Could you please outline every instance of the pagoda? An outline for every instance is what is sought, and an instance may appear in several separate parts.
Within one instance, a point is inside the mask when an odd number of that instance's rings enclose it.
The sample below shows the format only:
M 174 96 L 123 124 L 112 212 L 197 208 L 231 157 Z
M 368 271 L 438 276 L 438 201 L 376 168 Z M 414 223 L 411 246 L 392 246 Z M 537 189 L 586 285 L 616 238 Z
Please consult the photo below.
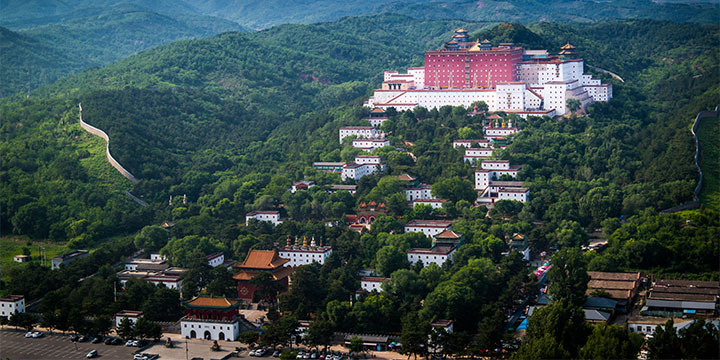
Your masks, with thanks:
M 232 277 L 237 282 L 238 298 L 252 300 L 255 289 L 250 280 L 257 275 L 264 272 L 269 272 L 273 277 L 274 281 L 280 283 L 281 292 L 288 290 L 288 277 L 293 271 L 292 267 L 284 266 L 291 260 L 281 258 L 275 250 L 254 250 L 249 251 L 248 255 L 242 263 L 233 265 L 238 272 Z

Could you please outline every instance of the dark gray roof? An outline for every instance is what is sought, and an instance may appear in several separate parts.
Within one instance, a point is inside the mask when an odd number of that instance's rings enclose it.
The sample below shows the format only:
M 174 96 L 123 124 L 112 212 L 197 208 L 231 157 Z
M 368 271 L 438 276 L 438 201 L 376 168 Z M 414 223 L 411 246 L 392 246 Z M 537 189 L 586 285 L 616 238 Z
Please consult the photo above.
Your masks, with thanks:
M 648 299 L 645 306 L 652 307 L 668 308 L 689 309 L 711 310 L 715 309 L 715 303 L 713 302 L 680 301 L 662 300 Z
M 600 297 L 588 297 L 584 305 L 585 308 L 595 308 L 610 309 L 614 309 L 617 305 L 618 301 L 612 299 Z
M 584 309 L 585 315 L 586 320 L 593 321 L 608 321 L 610 317 L 610 313 L 605 312 L 603 311 Z

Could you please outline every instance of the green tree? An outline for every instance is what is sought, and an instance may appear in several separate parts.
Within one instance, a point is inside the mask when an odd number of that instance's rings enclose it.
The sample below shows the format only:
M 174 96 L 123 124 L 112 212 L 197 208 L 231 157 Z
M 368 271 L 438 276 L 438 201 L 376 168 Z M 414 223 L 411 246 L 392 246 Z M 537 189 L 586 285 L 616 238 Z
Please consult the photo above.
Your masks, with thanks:
M 263 327 L 265 331 L 260 339 L 260 345 L 273 347 L 279 345 L 286 345 L 290 344 L 291 339 L 297 335 L 297 331 L 299 324 L 297 320 L 293 317 L 285 316 L 276 321 L 267 324 Z
M 402 347 L 402 353 L 407 354 L 409 358 L 412 354 L 416 359 L 418 355 L 425 356 L 428 352 L 428 340 L 431 329 L 430 323 L 420 318 L 417 312 L 410 312 L 403 318 L 401 336 L 403 346 Z
M 273 275 L 269 272 L 260 272 L 251 279 L 250 282 L 255 289 L 253 296 L 260 301 L 274 303 L 276 299 L 278 292 L 282 290 L 282 286 L 279 282 L 274 279 Z
M 307 334 L 303 340 L 308 346 L 312 347 L 316 347 L 323 346 L 326 348 L 330 345 L 334 334 L 335 329 L 332 323 L 330 321 L 319 319 L 310 323 Z
M 127 318 L 122 318 L 116 330 L 117 335 L 124 339 L 129 339 L 133 337 L 135 333 L 135 325 L 131 319 Z
M 98 316 L 93 319 L 92 324 L 92 333 L 95 334 L 105 336 L 109 333 L 112 327 L 113 323 L 112 319 L 107 316 Z
M 363 342 L 361 338 L 357 336 L 353 336 L 350 340 L 349 346 L 349 350 L 351 354 L 356 354 L 360 353 L 364 351 L 364 347 Z
M 718 329 L 711 321 L 706 322 L 703 320 L 695 320 L 690 326 L 680 329 L 679 334 L 681 340 L 683 352 L 683 358 L 692 359 L 720 359 L 720 347 Z
M 585 322 L 584 312 L 581 306 L 576 306 L 563 298 L 559 300 L 554 300 L 552 304 L 537 309 L 529 319 L 528 328 L 525 338 L 516 356 L 518 358 L 565 358 L 577 356 L 581 346 L 585 344 L 590 332 L 589 326 Z
M 593 330 L 586 343 L 580 350 L 579 358 L 584 359 L 631 359 L 636 358 L 637 354 L 640 349 L 635 347 L 631 340 L 627 330 L 619 326 L 601 324 L 593 327 Z
M 581 107 L 581 103 L 578 99 L 572 98 L 568 98 L 566 101 L 566 105 L 567 109 L 571 112 L 575 112 L 576 111 Z
M 679 359 L 683 358 L 681 342 L 674 327 L 674 323 L 672 319 L 669 319 L 664 326 L 657 326 L 653 335 L 653 338 L 648 341 L 648 355 L 649 359 Z
M 259 338 L 259 333 L 254 331 L 249 331 L 247 332 L 241 333 L 238 338 L 238 342 L 239 341 L 246 344 L 251 347 L 258 342 Z
M 449 177 L 437 182 L 432 185 L 431 194 L 436 197 L 448 199 L 453 202 L 456 202 L 460 200 L 465 200 L 469 202 L 474 202 L 477 197 L 477 193 L 474 189 L 472 183 L 468 180 L 457 177 Z
M 475 139 L 479 138 L 477 131 L 468 127 L 463 127 L 459 129 L 458 130 L 458 139 Z
M 134 241 L 135 245 L 138 249 L 144 249 L 149 252 L 156 251 L 162 248 L 168 242 L 168 231 L 160 226 L 154 225 L 148 225 L 143 228 L 135 237 Z
M 134 324 L 134 328 L 133 335 L 138 338 L 143 339 L 150 337 L 152 334 L 152 330 L 153 322 L 152 322 L 144 317 L 140 317 Z
M 389 277 L 395 271 L 402 268 L 408 268 L 410 265 L 407 259 L 406 253 L 397 247 L 390 245 L 388 245 L 383 247 L 378 251 L 375 259 L 376 265 L 376 270 L 383 276 Z
M 562 249 L 552 257 L 552 267 L 548 271 L 549 287 L 549 291 L 555 301 L 562 299 L 568 300 L 572 305 L 582 307 L 586 300 L 586 295 L 587 285 L 590 279 L 582 253 L 579 248 Z

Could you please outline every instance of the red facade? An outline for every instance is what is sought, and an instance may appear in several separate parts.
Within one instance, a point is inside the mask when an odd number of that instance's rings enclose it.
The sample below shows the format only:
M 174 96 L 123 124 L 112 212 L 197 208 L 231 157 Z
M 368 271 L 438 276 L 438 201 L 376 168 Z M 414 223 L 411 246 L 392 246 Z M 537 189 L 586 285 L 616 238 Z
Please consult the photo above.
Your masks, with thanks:
M 186 308 L 186 313 L 188 318 L 207 320 L 217 320 L 232 321 L 236 315 L 238 311 L 233 308 L 229 310 L 220 310 L 200 309 Z
M 253 299 L 255 288 L 249 281 L 237 281 L 238 298 L 247 299 L 252 301 Z M 281 284 L 281 288 L 280 292 L 284 292 L 288 290 L 289 286 L 289 282 L 287 277 L 285 277 L 275 281 Z
M 499 83 L 517 81 L 517 66 L 522 60 L 522 48 L 517 47 L 512 49 L 502 48 L 493 48 L 489 50 L 437 50 L 425 52 L 425 86 L 436 89 L 449 88 L 494 88 Z

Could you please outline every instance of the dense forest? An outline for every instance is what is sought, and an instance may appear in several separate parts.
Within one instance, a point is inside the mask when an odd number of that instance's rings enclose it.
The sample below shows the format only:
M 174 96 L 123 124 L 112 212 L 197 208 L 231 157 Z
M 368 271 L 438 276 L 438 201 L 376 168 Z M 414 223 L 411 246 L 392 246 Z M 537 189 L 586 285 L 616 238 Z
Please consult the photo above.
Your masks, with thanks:
M 177 40 L 189 38 L 203 38 L 229 31 L 246 31 L 244 27 L 230 21 L 204 16 L 193 17 L 188 15 L 178 15 L 170 16 L 152 11 L 144 7 L 128 4 L 122 4 L 104 8 L 96 8 L 62 18 L 62 23 L 45 18 L 38 24 L 0 21 L 0 40 L 2 47 L 0 54 L 0 97 L 8 96 L 18 93 L 28 93 L 40 86 L 52 83 L 63 77 L 89 69 L 105 66 L 135 53 Z M 7 19 L 7 13 L 4 13 L 3 19 Z
M 31 299 L 46 294 L 57 301 L 41 310 L 62 316 L 64 328 L 83 326 L 83 316 L 104 317 L 119 306 L 157 311 L 154 305 L 179 293 L 131 282 L 119 301 L 111 304 L 112 287 L 119 281 L 105 265 L 138 248 L 164 253 L 174 265 L 190 268 L 183 281 L 184 299 L 200 294 L 233 296 L 236 290 L 227 270 L 211 270 L 202 260 L 204 255 L 219 251 L 242 260 L 249 249 L 271 249 L 289 239 L 315 238 L 334 247 L 328 262 L 297 268 L 290 291 L 267 301 L 271 310 L 267 318 L 316 319 L 311 332 L 319 345 L 327 332 L 399 333 L 425 346 L 407 351 L 423 355 L 428 341 L 445 354 L 495 355 L 503 346 L 521 357 L 598 358 L 596 343 L 608 337 L 617 347 L 615 354 L 636 354 L 638 341 L 616 328 L 587 326 L 580 306 L 585 302 L 586 269 L 609 271 L 639 270 L 675 277 L 718 280 L 720 221 L 715 207 L 665 215 L 662 210 L 690 201 L 698 178 L 693 163 L 695 149 L 690 129 L 696 112 L 717 106 L 719 91 L 718 26 L 643 20 L 596 24 L 488 24 L 457 21 L 423 21 L 396 15 L 379 15 L 311 25 L 285 25 L 254 33 L 225 33 L 209 39 L 180 41 L 137 54 L 109 66 L 65 78 L 22 97 L 2 98 L 0 160 L 0 220 L 3 233 L 67 243 L 71 248 L 99 248 L 112 235 L 125 235 L 77 266 L 81 274 L 99 274 L 76 288 L 77 278 L 32 282 L 23 279 L 55 279 L 49 270 L 33 265 L 14 270 L 0 291 L 26 294 Z M 473 36 L 555 51 L 568 41 L 576 45 L 587 63 L 620 74 L 624 82 L 595 73 L 614 84 L 614 99 L 561 118 L 531 117 L 526 120 L 500 112 L 523 129 L 497 157 L 523 166 L 517 177 L 531 188 L 530 202 L 498 201 L 491 210 L 474 206 L 473 171 L 451 141 L 479 136 L 488 114 L 472 114 L 465 107 L 418 108 L 400 113 L 391 109 L 383 126 L 392 146 L 377 150 L 389 167 L 383 174 L 366 176 L 357 182 L 357 193 L 328 192 L 330 185 L 341 183 L 340 175 L 317 172 L 310 166 L 313 161 L 349 161 L 362 152 L 338 141 L 339 127 L 362 124 L 369 111 L 360 105 L 382 79 L 382 70 L 398 70 L 422 64 L 423 51 L 438 47 L 454 27 L 471 28 Z M 533 254 L 558 250 L 550 277 L 554 302 L 532 317 L 527 339 L 521 346 L 506 337 L 506 317 L 534 298 L 539 286 L 517 251 L 503 256 L 507 240 L 517 233 L 527 234 Z M 113 155 L 140 180 L 131 190 L 151 204 L 140 208 L 121 194 L 129 184 L 110 180 L 86 165 L 85 135 L 77 124 L 77 103 L 83 103 L 83 120 L 108 132 Z M 453 229 L 466 237 L 450 263 L 425 267 L 407 262 L 406 250 L 431 245 L 423 234 L 401 232 L 404 223 L 413 219 L 454 219 Z M 396 176 L 407 172 L 432 185 L 432 194 L 450 200 L 437 210 L 427 206 L 406 207 L 403 183 Z M 337 225 L 363 201 L 386 203 L 387 216 L 379 217 L 370 230 L 361 234 Z M 370 267 L 390 279 L 382 293 L 365 293 L 348 303 L 359 287 L 358 270 Z M 243 220 L 246 211 L 278 209 L 285 221 L 280 225 Z M 580 252 L 594 229 L 601 229 L 609 243 L 604 252 Z M 439 319 L 454 320 L 456 332 L 428 340 L 429 322 Z M 293 181 L 314 180 L 317 186 L 293 193 L 288 191 Z M 166 308 L 156 319 L 173 319 L 178 309 Z M 175 223 L 169 230 L 156 225 L 166 221 Z M 72 313 L 69 300 L 81 305 Z M 167 201 L 187 195 L 187 202 Z M 686 345 L 687 356 L 698 356 Z

